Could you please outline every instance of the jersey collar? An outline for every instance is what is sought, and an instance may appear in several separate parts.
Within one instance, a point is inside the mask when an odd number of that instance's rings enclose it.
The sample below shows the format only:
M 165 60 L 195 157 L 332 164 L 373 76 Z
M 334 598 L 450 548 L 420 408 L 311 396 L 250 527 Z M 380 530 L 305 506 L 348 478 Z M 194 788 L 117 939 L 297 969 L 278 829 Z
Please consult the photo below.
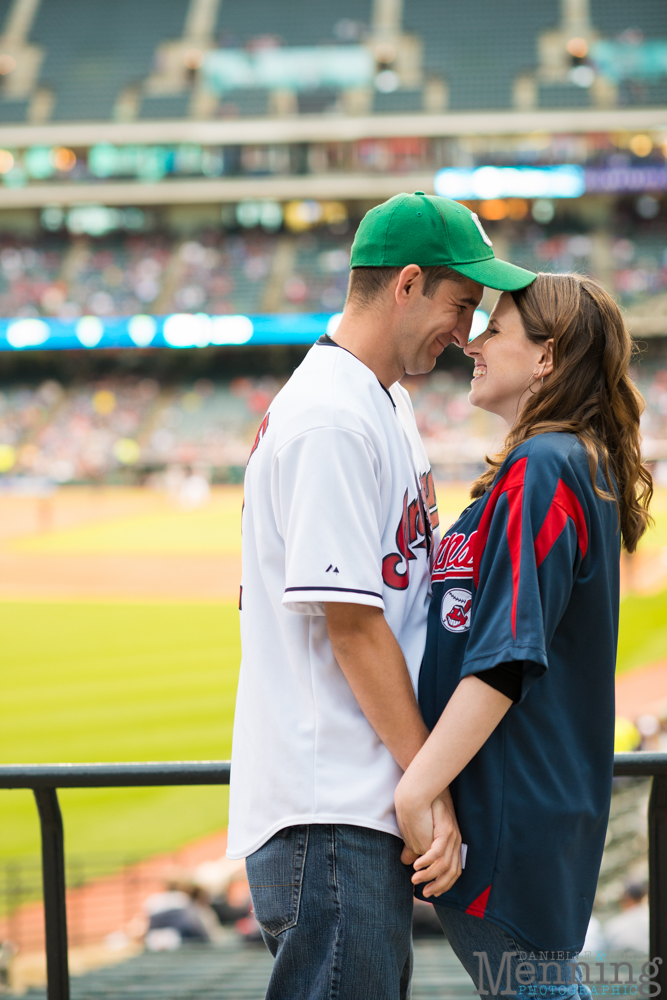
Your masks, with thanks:
M 328 335 L 325 333 L 316 341 L 316 345 L 323 346 L 329 346 L 336 347 L 349 353 L 358 360 L 359 360 L 353 353 L 339 344 Z M 391 394 L 387 388 L 377 379 L 378 383 L 390 400 L 395 411 L 396 408 L 395 403 Z

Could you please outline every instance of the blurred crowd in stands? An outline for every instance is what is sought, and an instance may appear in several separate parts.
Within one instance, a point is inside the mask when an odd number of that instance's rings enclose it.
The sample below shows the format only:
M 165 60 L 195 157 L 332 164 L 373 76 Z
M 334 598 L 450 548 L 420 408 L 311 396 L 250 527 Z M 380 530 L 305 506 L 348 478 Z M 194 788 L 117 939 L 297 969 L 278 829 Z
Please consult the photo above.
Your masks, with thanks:
M 90 314 L 100 316 L 197 312 L 216 314 L 288 312 L 337 312 L 344 304 L 353 226 L 346 220 L 303 233 L 268 233 L 260 227 L 244 231 L 227 231 L 222 227 L 207 229 L 185 240 L 156 234 L 118 234 L 93 240 L 84 236 L 68 239 L 55 233 L 32 241 L 0 237 L 0 315 L 4 317 L 45 316 L 71 318 Z M 534 269 L 591 273 L 601 277 L 625 306 L 667 289 L 667 255 L 665 234 L 660 229 L 633 227 L 627 236 L 620 224 L 617 233 L 582 232 L 580 226 L 520 224 L 508 221 L 495 225 L 486 221 L 495 243 L 514 261 Z
M 148 951 L 171 951 L 191 942 L 218 944 L 224 941 L 231 927 L 248 943 L 262 942 L 261 929 L 252 910 L 250 893 L 243 862 L 233 865 L 225 858 L 215 861 L 204 862 L 192 871 L 175 874 L 165 882 L 164 890 L 150 895 L 143 903 L 142 914 L 133 920 L 126 930 L 143 940 L 144 946 Z M 648 885 L 643 878 L 625 879 L 620 888 L 620 897 L 612 908 L 592 917 L 583 951 L 595 954 L 606 947 L 620 956 L 630 951 L 642 955 L 648 953 L 649 935 Z M 442 930 L 431 904 L 415 899 L 413 913 L 413 937 L 418 938 L 431 937 L 442 939 Z
M 195 505 L 207 496 L 207 483 L 240 481 L 260 421 L 286 377 L 239 377 L 224 383 L 201 378 L 187 385 L 161 384 L 153 378 L 117 375 L 102 380 L 65 387 L 52 379 L 33 387 L 13 385 L 0 389 L 0 470 L 5 480 L 42 479 L 55 484 L 77 482 L 149 482 L 176 495 L 185 506 Z M 437 476 L 450 479 L 471 479 L 505 431 L 500 419 L 470 406 L 467 399 L 470 375 L 464 367 L 404 379 L 412 398 L 418 425 Z M 658 462 L 658 472 L 667 471 L 667 360 L 657 357 L 639 363 L 634 373 L 648 403 L 643 423 L 647 457 Z
M 0 241 L 0 314 L 4 317 L 49 316 L 69 319 L 88 314 L 102 316 L 204 311 L 211 314 L 274 312 L 278 311 L 337 312 L 345 300 L 351 238 L 333 233 L 277 236 L 259 230 L 241 235 L 220 230 L 201 233 L 196 239 L 172 240 L 160 236 L 134 235 L 89 241 L 85 236 L 69 242 L 53 236 L 33 245 L 9 238 Z

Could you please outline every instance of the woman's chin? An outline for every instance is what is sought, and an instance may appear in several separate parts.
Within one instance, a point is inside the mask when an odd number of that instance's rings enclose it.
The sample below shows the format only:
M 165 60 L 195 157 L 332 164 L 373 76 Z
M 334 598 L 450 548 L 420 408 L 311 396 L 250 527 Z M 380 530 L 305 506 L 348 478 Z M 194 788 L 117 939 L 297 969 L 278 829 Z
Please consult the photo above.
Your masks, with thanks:
M 473 382 L 468 397 L 469 402 L 474 406 L 484 408 L 484 393 L 482 387 L 477 384 L 477 382 Z

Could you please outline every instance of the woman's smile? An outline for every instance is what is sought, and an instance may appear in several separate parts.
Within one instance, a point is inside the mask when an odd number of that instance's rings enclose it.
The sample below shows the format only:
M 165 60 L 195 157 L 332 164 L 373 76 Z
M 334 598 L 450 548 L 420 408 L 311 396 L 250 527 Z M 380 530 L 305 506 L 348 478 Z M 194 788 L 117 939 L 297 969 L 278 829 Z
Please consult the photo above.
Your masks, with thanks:
M 500 415 L 512 427 L 529 393 L 535 393 L 541 384 L 538 380 L 551 372 L 551 357 L 544 344 L 531 341 L 526 335 L 519 311 L 510 294 L 503 291 L 492 311 L 487 329 L 468 344 L 464 351 L 474 362 L 469 399 L 473 405 Z M 489 363 L 491 364 L 492 376 L 489 381 Z

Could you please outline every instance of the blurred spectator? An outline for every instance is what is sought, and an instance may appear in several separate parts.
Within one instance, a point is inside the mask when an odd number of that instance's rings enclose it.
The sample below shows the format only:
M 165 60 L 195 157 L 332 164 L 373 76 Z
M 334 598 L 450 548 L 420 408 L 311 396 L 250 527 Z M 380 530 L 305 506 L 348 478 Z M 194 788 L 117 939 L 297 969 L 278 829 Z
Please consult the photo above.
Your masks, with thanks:
M 164 892 L 156 893 L 148 897 L 144 904 L 144 910 L 148 920 L 148 928 L 145 935 L 145 945 L 148 950 L 172 950 L 184 941 L 208 943 L 214 942 L 220 938 L 220 924 L 204 890 L 190 883 L 172 882 Z
M 195 471 L 191 471 L 184 479 L 179 491 L 179 499 L 181 506 L 187 509 L 195 509 L 207 503 L 210 499 L 210 487 L 209 482 L 205 475 L 201 472 Z
M 647 751 L 659 751 L 662 749 L 661 744 L 661 727 L 659 719 L 653 714 L 646 713 L 639 716 L 636 721 L 636 726 L 642 738 L 641 749 Z
M 631 951 L 643 954 L 648 954 L 649 946 L 649 910 L 647 894 L 648 890 L 646 883 L 630 882 L 626 886 L 621 902 L 622 912 L 617 916 L 607 921 L 604 928 L 607 949 L 612 952 L 619 953 L 626 951 Z
M 0 941 L 0 994 L 10 993 L 11 983 L 11 969 L 12 961 L 18 950 L 15 944 L 10 941 Z
M 592 916 L 589 923 L 584 944 L 581 952 L 595 955 L 605 947 L 605 938 L 603 929 L 601 924 L 597 917 Z

